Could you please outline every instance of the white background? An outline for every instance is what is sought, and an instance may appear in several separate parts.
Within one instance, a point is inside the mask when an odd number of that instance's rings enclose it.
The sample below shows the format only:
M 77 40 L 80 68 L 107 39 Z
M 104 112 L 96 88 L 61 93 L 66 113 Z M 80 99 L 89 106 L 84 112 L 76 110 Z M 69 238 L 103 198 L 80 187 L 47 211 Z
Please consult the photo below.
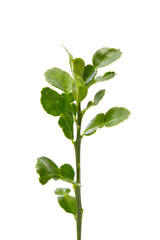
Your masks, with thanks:
M 76 57 L 85 58 L 86 64 L 91 63 L 93 53 L 98 49 L 104 47 L 119 48 L 123 53 L 121 59 L 105 68 L 100 70 L 99 75 L 107 71 L 115 71 L 118 75 L 112 80 L 93 86 L 86 101 L 91 100 L 99 89 L 106 89 L 106 95 L 99 105 L 88 112 L 84 118 L 83 127 L 98 113 L 107 111 L 110 107 L 121 106 L 128 108 L 131 112 L 130 119 L 115 127 L 99 129 L 94 135 L 84 138 L 82 145 L 82 198 L 84 211 L 83 226 L 83 239 L 132 240 L 160 240 L 160 153 L 159 149 L 160 127 L 160 86 L 159 62 L 160 50 L 159 24 L 160 20 L 158 0 L 149 1 L 145 0 L 80 1 L 70 0 L 66 1 L 32 0 L 24 1 L 12 0 L 0 2 L 0 62 L 0 122 L 0 144 L 1 150 L 0 161 L 0 217 L 1 223 L 0 238 L 4 240 L 17 239 L 15 240 L 57 239 L 76 240 L 75 222 L 73 216 L 64 212 L 58 205 L 54 191 L 56 187 L 67 186 L 63 183 L 51 181 L 44 186 L 39 184 L 35 169 L 36 157 L 46 156 L 54 160 L 58 166 L 64 163 L 69 163 L 75 166 L 73 147 L 69 140 L 64 137 L 62 131 L 57 124 L 57 119 L 45 113 L 40 104 L 40 92 L 43 87 L 49 86 L 44 80 L 44 73 L 48 68 L 57 67 L 69 72 L 68 56 L 61 46 L 62 43 Z

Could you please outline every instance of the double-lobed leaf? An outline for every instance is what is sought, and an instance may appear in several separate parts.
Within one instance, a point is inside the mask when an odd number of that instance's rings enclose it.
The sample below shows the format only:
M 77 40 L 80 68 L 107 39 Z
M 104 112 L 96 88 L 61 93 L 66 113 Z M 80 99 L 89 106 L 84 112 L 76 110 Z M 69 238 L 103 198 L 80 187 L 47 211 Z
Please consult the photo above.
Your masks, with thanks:
M 66 195 L 70 193 L 72 191 L 68 188 L 57 188 L 54 193 L 57 195 Z
M 49 69 L 47 70 L 44 75 L 47 82 L 53 86 L 67 93 L 71 91 L 72 89 L 73 78 L 66 72 L 58 68 L 54 67 L 55 68 Z
M 67 164 L 63 164 L 60 168 L 50 159 L 46 157 L 42 156 L 37 159 L 36 170 L 39 175 L 39 180 L 42 185 L 46 184 L 50 179 L 59 180 L 59 179 L 76 185 L 76 184 L 74 181 L 74 177 L 75 175 L 74 170 L 71 165 Z
M 94 53 L 92 60 L 92 62 L 95 68 L 100 68 L 108 65 L 115 61 L 121 57 L 121 51 L 119 49 L 111 48 L 102 48 L 98 50 Z
M 115 126 L 116 125 L 122 122 L 127 119 L 128 119 L 129 115 L 130 115 L 130 111 L 125 108 L 121 107 L 116 107 L 112 108 L 105 114 L 102 113 L 95 116 L 90 122 L 85 129 L 83 134 L 87 136 L 88 135 L 90 135 L 96 132 L 97 128 L 100 128 L 104 126 L 109 127 Z

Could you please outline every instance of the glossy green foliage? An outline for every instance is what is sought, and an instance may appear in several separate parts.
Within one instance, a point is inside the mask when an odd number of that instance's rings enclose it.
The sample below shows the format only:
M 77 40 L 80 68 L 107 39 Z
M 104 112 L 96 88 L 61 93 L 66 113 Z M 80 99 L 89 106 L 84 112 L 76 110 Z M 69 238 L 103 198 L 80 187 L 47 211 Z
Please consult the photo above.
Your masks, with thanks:
M 73 117 L 71 113 L 72 112 L 66 111 L 60 116 L 58 123 L 60 127 L 61 127 L 63 131 L 65 136 L 69 139 L 73 140 L 74 136 L 73 129 Z
M 100 68 L 108 65 L 112 63 L 121 57 L 121 51 L 119 49 L 109 48 L 102 48 L 98 50 L 97 50 L 93 56 L 92 61 L 95 68 Z
M 55 116 L 60 116 L 65 110 L 65 101 L 63 97 L 60 94 L 53 90 L 48 87 L 44 88 L 43 88 L 41 92 L 41 103 L 45 111 L 49 114 Z
M 70 92 L 72 88 L 73 79 L 67 72 L 60 70 L 62 69 L 56 68 L 51 68 L 53 69 L 48 69 L 45 73 L 44 75 L 47 82 L 53 86 L 65 92 Z
M 98 128 L 115 126 L 128 118 L 130 114 L 129 110 L 122 107 L 115 107 L 108 110 L 105 114 L 103 113 L 97 114 L 89 123 L 81 136 L 81 129 L 82 119 L 86 111 L 90 108 L 98 105 L 105 95 L 105 88 L 96 92 L 93 100 L 88 102 L 86 108 L 82 109 L 81 103 L 87 96 L 89 87 L 94 86 L 99 82 L 102 82 L 110 80 L 116 75 L 115 72 L 108 71 L 102 76 L 97 76 L 98 69 L 107 66 L 121 57 L 121 52 L 119 49 L 111 48 L 101 48 L 94 53 L 92 60 L 92 64 L 85 65 L 83 58 L 73 58 L 73 57 L 64 46 L 69 56 L 69 60 L 72 76 L 66 72 L 56 67 L 49 69 L 45 72 L 45 78 L 48 83 L 64 92 L 60 93 L 48 87 L 42 89 L 41 94 L 41 102 L 42 106 L 47 113 L 53 116 L 59 116 L 58 124 L 67 139 L 71 140 L 75 148 L 76 164 L 76 182 L 74 181 L 75 173 L 73 167 L 69 164 L 66 163 L 59 167 L 50 159 L 45 157 L 41 157 L 37 159 L 36 170 L 39 175 L 39 180 L 42 185 L 46 184 L 50 180 L 60 180 L 72 184 L 75 193 L 75 197 L 69 195 L 71 191 L 69 188 L 57 188 L 55 191 L 59 204 L 66 212 L 74 215 L 77 223 L 77 239 L 81 240 L 81 228 L 82 214 L 83 210 L 81 204 L 81 193 L 80 189 L 81 185 L 80 178 L 80 146 L 82 138 L 84 135 L 88 136 L 96 132 Z
M 68 188 L 57 188 L 54 193 L 57 195 L 66 195 L 70 193 L 72 191 Z
M 127 119 L 128 119 L 129 115 L 130 115 L 130 111 L 125 108 L 119 107 L 115 107 L 113 108 L 112 108 L 105 114 L 102 113 L 97 115 L 93 118 L 87 126 L 83 134 L 86 135 L 90 135 L 96 132 L 97 128 L 100 128 L 104 126 L 109 127 L 115 126 L 116 125 L 122 122 Z
M 72 183 L 76 185 L 76 183 L 74 183 L 74 176 L 75 174 L 73 169 L 71 165 L 67 164 L 62 165 L 60 168 L 50 159 L 46 157 L 41 157 L 37 159 L 36 170 L 40 177 L 39 178 L 40 183 L 43 185 L 47 183 L 50 179 L 58 180 L 59 179 L 67 182 Z
M 68 213 L 70 213 L 74 215 L 76 219 L 76 201 L 75 197 L 69 195 L 65 195 L 63 196 L 59 196 L 58 198 L 58 202 L 61 207 Z

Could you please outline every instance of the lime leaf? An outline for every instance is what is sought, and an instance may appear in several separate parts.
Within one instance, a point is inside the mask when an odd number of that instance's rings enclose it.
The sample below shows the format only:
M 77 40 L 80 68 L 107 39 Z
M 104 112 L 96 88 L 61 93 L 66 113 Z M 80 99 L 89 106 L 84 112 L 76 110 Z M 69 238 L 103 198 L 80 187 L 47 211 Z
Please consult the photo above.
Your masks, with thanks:
M 125 108 L 121 107 L 113 107 L 115 108 L 111 108 L 105 115 L 105 126 L 107 127 L 111 127 L 116 125 L 122 122 L 127 119 L 128 119 L 129 115 L 130 115 L 130 111 Z
M 73 80 L 71 76 L 66 72 L 61 70 L 62 69 L 56 68 L 51 68 L 53 69 L 48 69 L 45 73 L 44 75 L 47 82 L 53 86 L 65 92 L 70 92 L 72 90 L 72 86 Z
M 98 50 L 97 50 L 93 56 L 92 61 L 95 68 L 100 68 L 108 65 L 115 61 L 121 57 L 121 51 L 119 49 L 109 48 L 102 48 Z
M 65 110 L 69 111 L 70 112 L 74 115 L 75 115 L 75 110 L 74 103 L 72 103 L 75 99 L 74 100 L 73 94 L 71 91 L 68 95 L 67 93 L 62 93 L 61 96 L 65 99 L 66 107 L 65 105 Z
M 83 77 L 85 65 L 84 60 L 80 58 L 76 58 L 72 60 L 72 68 L 73 76 L 75 74 L 81 77 Z
M 57 188 L 54 193 L 57 195 L 66 195 L 70 193 L 72 191 L 70 189 L 66 188 Z
M 83 78 L 85 82 L 85 85 L 89 84 L 94 78 L 97 72 L 94 66 L 90 64 L 85 66 Z
M 39 176 L 39 180 L 42 185 L 46 184 L 49 180 L 53 178 L 55 180 L 61 179 L 60 178 L 60 171 L 58 167 L 53 161 L 48 158 L 42 156 L 37 159 L 36 170 L 40 177 Z
M 62 98 L 60 94 L 53 90 L 48 87 L 44 88 L 43 88 L 41 92 L 41 103 L 45 111 L 49 114 L 55 116 L 60 116 L 65 110 L 65 102 L 64 98 Z
M 90 122 L 87 126 L 83 134 L 86 135 L 90 135 L 96 132 L 97 128 L 100 128 L 104 126 L 104 114 L 102 113 L 97 115 L 90 121 Z
M 64 195 L 66 196 L 59 196 L 58 198 L 58 202 L 61 207 L 68 213 L 70 213 L 74 215 L 76 218 L 76 201 L 75 197 L 68 195 Z
M 88 88 L 84 85 L 77 84 L 77 83 L 78 82 L 74 81 L 72 86 L 72 90 L 73 94 L 74 97 L 77 102 L 80 102 L 87 96 Z
M 95 95 L 93 103 L 94 106 L 96 106 L 103 97 L 105 94 L 105 90 L 101 90 L 99 91 L 95 94 Z
M 65 111 L 60 117 L 58 123 L 60 127 L 61 127 L 63 131 L 65 136 L 69 139 L 73 140 L 74 136 L 73 131 L 73 116 L 71 112 L 67 111 Z
M 67 180 L 67 179 L 72 181 L 73 180 L 74 180 L 75 173 L 73 167 L 71 165 L 67 164 L 63 164 L 60 168 L 61 179 L 65 180 L 63 179 Z
M 97 82 L 100 82 L 108 80 L 112 78 L 116 75 L 115 72 L 106 72 L 103 76 L 99 76 L 95 78 L 96 83 Z

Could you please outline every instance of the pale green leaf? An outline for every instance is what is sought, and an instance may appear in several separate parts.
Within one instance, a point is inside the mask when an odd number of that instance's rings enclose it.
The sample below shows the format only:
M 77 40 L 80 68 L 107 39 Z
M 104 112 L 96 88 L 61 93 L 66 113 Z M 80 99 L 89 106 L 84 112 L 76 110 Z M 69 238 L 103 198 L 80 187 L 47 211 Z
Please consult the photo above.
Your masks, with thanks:
M 65 102 L 64 98 L 62 98 L 60 94 L 53 90 L 47 87 L 45 88 L 43 88 L 41 92 L 41 103 L 45 111 L 49 114 L 55 116 L 60 116 L 65 110 Z
M 115 61 L 121 57 L 121 51 L 119 49 L 109 48 L 102 48 L 98 50 L 97 50 L 93 56 L 92 61 L 95 68 L 100 68 L 108 65 Z
M 58 198 L 58 202 L 61 207 L 68 213 L 70 213 L 74 215 L 76 218 L 76 201 L 75 197 L 73 197 L 69 195 L 64 195 L 66 196 L 59 196 Z
M 74 76 L 77 75 L 81 77 L 82 79 L 83 77 L 85 65 L 84 60 L 80 58 L 76 58 L 72 60 L 72 71 Z
M 70 189 L 66 188 L 57 188 L 54 193 L 57 195 L 66 195 L 70 193 L 72 191 Z
M 85 85 L 79 85 L 79 87 L 76 81 L 74 81 L 72 86 L 72 90 L 73 94 L 74 97 L 77 102 L 81 102 L 87 95 L 88 89 Z
M 96 82 L 100 82 L 105 81 L 111 79 L 116 75 L 115 72 L 106 72 L 103 76 L 99 76 L 95 78 L 95 80 Z
M 60 171 L 58 167 L 51 159 L 44 157 L 40 157 L 37 159 L 36 170 L 40 177 L 39 176 L 39 180 L 42 185 L 46 184 L 49 180 L 53 178 L 54 180 L 58 180 L 60 177 Z
M 121 107 L 113 107 L 115 108 L 111 108 L 105 115 L 105 126 L 107 127 L 111 127 L 116 125 L 122 122 L 127 119 L 128 119 L 129 115 L 130 115 L 130 111 L 125 108 Z
M 58 123 L 60 127 L 61 127 L 63 131 L 65 136 L 69 139 L 73 140 L 74 136 L 73 129 L 73 116 L 71 112 L 67 111 L 65 111 L 60 117 Z
M 45 73 L 45 78 L 48 83 L 57 88 L 63 91 L 68 93 L 69 92 L 72 90 L 72 86 L 73 80 L 71 76 L 66 72 L 61 70 L 62 69 L 56 68 L 51 68 L 53 69 L 48 69 Z

